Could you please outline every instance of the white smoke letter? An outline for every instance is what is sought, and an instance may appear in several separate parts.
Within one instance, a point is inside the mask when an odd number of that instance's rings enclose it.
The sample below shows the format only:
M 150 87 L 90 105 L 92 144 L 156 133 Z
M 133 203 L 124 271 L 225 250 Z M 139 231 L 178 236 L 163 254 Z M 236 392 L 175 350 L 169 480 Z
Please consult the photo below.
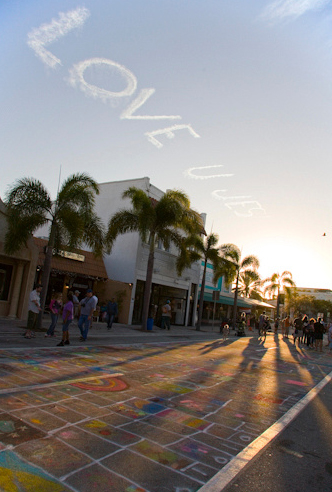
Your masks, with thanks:
M 207 166 L 195 167 L 189 168 L 183 172 L 184 176 L 194 179 L 203 180 L 214 178 L 223 177 L 231 177 L 235 175 L 233 174 L 214 174 L 200 175 L 194 174 L 195 169 L 196 170 L 203 170 L 219 168 L 223 167 L 223 165 L 210 165 L 212 166 Z
M 250 217 L 254 216 L 254 212 L 252 212 L 256 210 L 264 213 L 259 215 L 266 215 L 265 209 L 264 209 L 258 201 L 242 201 L 240 202 L 233 202 L 225 203 L 225 206 L 234 212 L 236 216 L 243 217 Z M 236 210 L 239 206 L 240 211 Z
M 165 134 L 167 138 L 171 139 L 174 138 L 174 131 L 179 130 L 187 129 L 191 135 L 195 138 L 200 138 L 200 135 L 197 134 L 190 125 L 189 125 L 183 124 L 185 125 L 176 125 L 162 129 L 157 130 L 152 132 L 149 132 L 145 133 L 145 134 L 150 142 L 158 148 L 162 148 L 163 144 L 156 139 L 155 136 Z
M 88 95 L 95 98 L 99 98 L 105 101 L 132 95 L 135 91 L 137 87 L 137 80 L 133 73 L 125 67 L 111 60 L 102 58 L 93 58 L 80 62 L 71 68 L 69 82 L 73 87 L 77 86 Z M 122 76 L 126 83 L 126 87 L 121 91 L 113 92 L 85 82 L 84 75 L 85 70 L 95 65 L 100 66 L 106 65 L 117 71 Z
M 171 119 L 181 119 L 181 115 L 141 115 L 133 116 L 133 113 L 136 111 L 154 94 L 155 90 L 154 88 L 145 88 L 147 89 L 142 89 L 137 98 L 133 100 L 129 106 L 121 113 L 120 117 L 121 119 L 144 120 L 150 120 Z
M 36 55 L 47 65 L 52 68 L 54 68 L 58 65 L 62 65 L 61 60 L 59 59 L 49 51 L 45 49 L 45 47 L 65 35 L 72 30 L 82 26 L 90 14 L 89 10 L 83 7 L 79 7 L 66 13 L 59 12 L 59 19 L 54 19 L 48 24 L 42 24 L 39 28 L 35 28 L 30 32 L 28 34 L 28 40 L 27 42 L 28 46 L 34 50 Z

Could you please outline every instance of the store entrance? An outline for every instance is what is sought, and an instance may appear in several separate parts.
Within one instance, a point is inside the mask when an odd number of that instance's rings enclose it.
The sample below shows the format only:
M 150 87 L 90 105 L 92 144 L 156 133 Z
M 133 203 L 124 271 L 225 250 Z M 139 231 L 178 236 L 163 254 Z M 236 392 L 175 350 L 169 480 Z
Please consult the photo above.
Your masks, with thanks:
M 174 325 L 183 326 L 185 323 L 187 300 L 187 290 L 170 287 L 157 284 L 152 284 L 149 315 L 154 317 L 154 324 L 160 327 L 161 323 L 162 307 L 169 299 L 171 307 L 171 324 Z M 143 298 L 145 282 L 138 280 L 137 283 L 135 296 L 135 300 L 132 324 L 140 324 L 142 319 L 142 312 Z

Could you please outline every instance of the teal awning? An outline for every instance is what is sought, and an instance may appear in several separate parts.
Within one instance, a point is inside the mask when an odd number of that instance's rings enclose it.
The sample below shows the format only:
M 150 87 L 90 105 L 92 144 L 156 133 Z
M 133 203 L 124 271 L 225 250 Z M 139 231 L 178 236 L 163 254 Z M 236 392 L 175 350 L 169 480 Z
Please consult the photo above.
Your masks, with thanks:
M 237 307 L 247 308 L 260 307 L 267 308 L 271 308 L 275 309 L 275 306 L 271 305 L 267 303 L 256 300 L 250 299 L 245 299 L 242 297 L 238 297 L 237 302 Z M 220 294 L 219 301 L 213 301 L 212 296 L 212 290 L 204 293 L 204 301 L 209 302 L 215 302 L 218 304 L 230 305 L 233 306 L 234 304 L 234 297 L 224 296 Z

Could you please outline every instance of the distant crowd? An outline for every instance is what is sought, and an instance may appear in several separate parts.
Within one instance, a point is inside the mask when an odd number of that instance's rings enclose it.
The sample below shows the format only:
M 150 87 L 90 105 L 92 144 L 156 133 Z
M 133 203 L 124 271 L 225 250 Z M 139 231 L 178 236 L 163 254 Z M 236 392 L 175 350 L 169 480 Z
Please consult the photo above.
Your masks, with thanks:
M 324 335 L 327 333 L 329 351 L 332 355 L 332 322 L 325 323 L 321 317 L 313 318 L 306 315 L 299 315 L 294 318 L 287 315 L 284 318 L 278 317 L 272 322 L 264 311 L 258 318 L 247 316 L 244 312 L 238 320 L 235 329 L 237 336 L 243 336 L 246 329 L 250 331 L 257 330 L 259 338 L 265 340 L 267 332 L 272 331 L 277 336 L 280 329 L 283 339 L 288 339 L 292 337 L 294 345 L 305 345 L 307 348 L 322 352 Z M 224 341 L 229 333 L 230 320 L 223 318 L 220 327 L 220 331 L 223 335 Z

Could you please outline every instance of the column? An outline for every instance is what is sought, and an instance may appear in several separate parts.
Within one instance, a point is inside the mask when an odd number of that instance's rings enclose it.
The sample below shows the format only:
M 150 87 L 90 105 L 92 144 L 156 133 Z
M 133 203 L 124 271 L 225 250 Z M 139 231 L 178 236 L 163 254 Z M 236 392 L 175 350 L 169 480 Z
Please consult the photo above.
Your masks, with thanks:
M 15 318 L 17 317 L 17 313 L 19 300 L 21 289 L 23 274 L 24 266 L 24 262 L 22 261 L 17 261 L 16 266 L 16 268 L 14 284 L 11 297 L 10 306 L 8 316 L 10 318 Z

